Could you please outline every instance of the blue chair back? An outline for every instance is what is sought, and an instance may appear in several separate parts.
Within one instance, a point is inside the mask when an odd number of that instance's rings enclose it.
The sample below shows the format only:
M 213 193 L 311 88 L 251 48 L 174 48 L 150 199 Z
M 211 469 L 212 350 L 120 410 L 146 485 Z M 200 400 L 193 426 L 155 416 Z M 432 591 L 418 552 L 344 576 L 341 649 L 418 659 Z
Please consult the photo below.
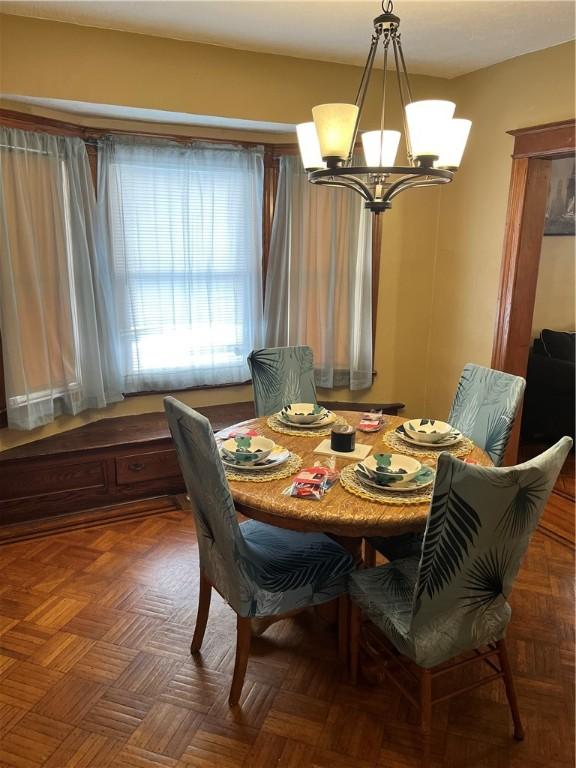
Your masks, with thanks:
M 412 598 L 412 612 L 409 633 L 418 663 L 429 668 L 463 652 L 503 638 L 511 613 L 508 598 L 532 535 L 573 441 L 564 436 L 558 443 L 539 456 L 523 464 L 507 468 L 489 468 L 467 464 L 446 453 L 440 454 L 434 491 Z
M 473 364 L 467 364 L 464 368 L 457 388 L 448 419 L 450 424 L 472 439 L 480 447 L 486 451 L 496 466 L 500 466 L 504 457 L 509 438 L 525 387 L 525 380 L 520 377 Z
M 172 397 L 165 397 L 164 407 L 195 518 L 200 558 L 200 567 L 210 582 L 237 612 L 243 614 L 246 604 L 251 602 L 251 584 L 243 566 L 247 553 L 236 515 L 233 499 L 229 489 L 210 423 L 205 417 Z
M 284 347 L 266 348 L 252 351 L 248 357 L 248 363 L 252 376 L 256 416 L 266 416 L 278 412 L 284 405 L 295 402 L 317 403 L 314 375 L 313 353 L 309 346 L 295 346 L 293 347 Z

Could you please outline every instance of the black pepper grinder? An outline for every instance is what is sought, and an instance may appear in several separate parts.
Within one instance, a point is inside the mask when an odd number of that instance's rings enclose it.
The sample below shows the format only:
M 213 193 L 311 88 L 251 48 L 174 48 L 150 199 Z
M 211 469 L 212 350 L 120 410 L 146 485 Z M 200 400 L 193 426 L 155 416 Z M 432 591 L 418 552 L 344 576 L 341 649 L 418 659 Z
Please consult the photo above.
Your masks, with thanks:
M 356 430 L 352 426 L 345 424 L 347 425 L 337 425 L 332 428 L 331 433 L 331 449 L 335 451 L 346 453 L 354 451 L 355 447 Z

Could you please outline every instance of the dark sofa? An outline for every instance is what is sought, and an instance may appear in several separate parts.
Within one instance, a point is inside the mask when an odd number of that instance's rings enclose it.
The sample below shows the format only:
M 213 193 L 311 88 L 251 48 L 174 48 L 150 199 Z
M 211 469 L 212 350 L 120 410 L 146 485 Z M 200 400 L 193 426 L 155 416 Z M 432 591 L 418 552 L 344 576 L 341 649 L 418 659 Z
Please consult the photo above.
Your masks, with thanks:
M 541 439 L 551 443 L 556 441 L 563 435 L 575 436 L 575 350 L 576 334 L 544 329 L 530 351 L 526 379 L 526 388 L 523 408 L 522 435 L 526 440 Z

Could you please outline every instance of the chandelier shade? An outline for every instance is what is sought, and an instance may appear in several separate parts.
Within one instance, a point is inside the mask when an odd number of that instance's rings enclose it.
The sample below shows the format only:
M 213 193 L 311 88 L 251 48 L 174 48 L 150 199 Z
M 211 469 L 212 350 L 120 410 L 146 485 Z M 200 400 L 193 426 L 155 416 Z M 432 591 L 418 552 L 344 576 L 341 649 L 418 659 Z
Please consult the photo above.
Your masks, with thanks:
M 451 183 L 462 159 L 471 125 L 470 121 L 454 117 L 455 105 L 452 101 L 430 99 L 417 101 L 413 98 L 399 31 L 400 18 L 394 14 L 391 0 L 382 0 L 382 15 L 374 19 L 374 29 L 366 63 L 354 103 L 325 103 L 312 108 L 313 122 L 297 125 L 298 140 L 304 167 L 308 173 L 308 180 L 314 184 L 352 189 L 364 198 L 366 207 L 376 214 L 389 209 L 394 198 L 405 189 Z M 364 131 L 360 136 L 366 165 L 352 165 L 370 81 L 379 47 L 383 55 L 380 120 L 379 130 Z M 396 82 L 401 106 L 407 162 L 405 166 L 395 166 L 401 132 L 386 129 L 386 108 L 389 53 L 393 56 Z
M 315 127 L 319 142 L 322 158 L 330 168 L 346 160 L 350 157 L 352 145 L 354 141 L 359 110 L 358 106 L 354 104 L 338 103 L 334 104 L 330 103 L 316 106 L 312 109 Z
M 455 110 L 455 104 L 449 101 L 433 100 L 424 100 L 410 103 L 406 105 L 405 109 L 412 155 L 414 159 L 426 162 L 430 158 L 434 160 L 438 159 L 445 142 L 445 135 L 447 131 Z
M 445 131 L 443 143 L 438 159 L 435 164 L 436 167 L 451 169 L 458 169 L 466 146 L 471 126 L 471 120 L 454 118 L 450 122 Z
M 302 123 L 296 126 L 298 142 L 301 156 L 304 167 L 307 171 L 315 169 L 326 168 L 326 164 L 322 159 L 318 137 L 314 122 Z
M 393 166 L 395 162 L 401 135 L 400 131 L 385 130 L 387 131 L 373 131 L 362 133 L 362 141 L 365 159 L 367 166 Z

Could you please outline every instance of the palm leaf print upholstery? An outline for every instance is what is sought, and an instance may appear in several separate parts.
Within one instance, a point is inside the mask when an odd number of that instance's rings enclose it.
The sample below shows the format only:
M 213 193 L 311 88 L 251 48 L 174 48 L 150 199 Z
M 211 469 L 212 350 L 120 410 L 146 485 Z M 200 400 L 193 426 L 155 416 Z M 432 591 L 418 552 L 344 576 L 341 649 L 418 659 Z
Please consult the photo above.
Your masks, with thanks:
M 313 353 L 309 346 L 297 346 L 295 347 L 284 347 L 268 348 L 252 351 L 248 357 L 248 362 L 252 375 L 256 416 L 266 416 L 278 412 L 285 405 L 295 402 L 317 403 L 314 376 Z
M 446 453 L 440 454 L 434 491 L 420 555 L 414 555 L 374 568 L 358 571 L 351 576 L 350 591 L 352 598 L 398 649 L 422 667 L 431 668 L 462 653 L 503 638 L 511 615 L 508 597 L 532 535 L 572 443 L 570 437 L 564 437 L 555 445 L 539 456 L 523 464 L 509 468 L 488 468 L 468 464 Z
M 265 616 L 286 613 L 293 610 L 326 602 L 346 592 L 348 575 L 354 567 L 353 558 L 344 548 L 324 534 L 302 533 L 282 529 L 254 521 L 238 524 L 234 505 L 210 423 L 205 417 L 170 396 L 164 400 L 166 414 L 195 518 L 200 558 L 200 569 L 240 617 Z
M 464 368 L 457 388 L 448 419 L 449 423 L 469 437 L 480 447 L 486 451 L 496 466 L 501 465 L 515 418 L 525 387 L 525 380 L 520 377 L 473 364 L 467 364 Z
M 442 588 L 458 570 L 464 557 L 468 554 L 468 548 L 472 544 L 480 526 L 480 519 L 471 505 L 455 491 L 451 493 L 435 494 L 431 506 L 428 524 L 428 546 L 423 554 L 420 572 L 418 598 L 425 592 L 431 597 Z

